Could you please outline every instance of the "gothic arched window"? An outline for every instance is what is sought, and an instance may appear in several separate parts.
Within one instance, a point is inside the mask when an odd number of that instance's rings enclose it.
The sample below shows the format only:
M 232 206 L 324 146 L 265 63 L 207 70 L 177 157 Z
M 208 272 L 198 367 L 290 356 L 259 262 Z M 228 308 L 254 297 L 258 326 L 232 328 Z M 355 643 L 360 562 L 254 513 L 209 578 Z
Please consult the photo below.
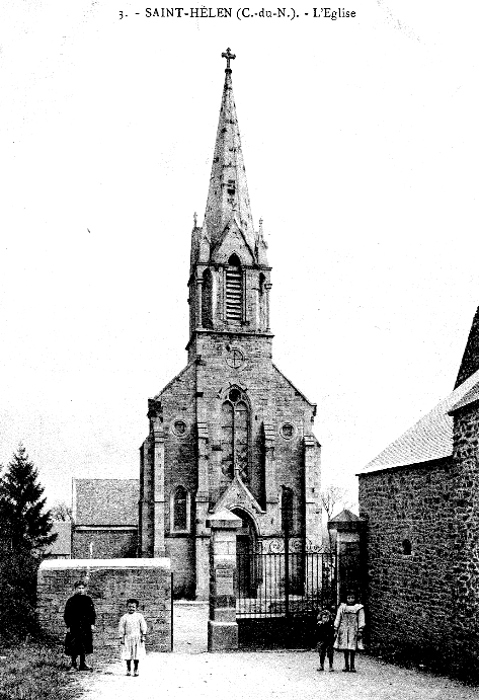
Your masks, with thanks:
M 211 328 L 213 325 L 213 282 L 211 270 L 207 269 L 203 274 L 202 297 L 202 326 L 205 328 Z
M 265 308 L 266 290 L 265 286 L 266 280 L 264 273 L 260 273 L 259 277 L 258 296 L 258 324 L 260 328 L 265 328 L 267 324 L 266 324 L 265 320 L 266 314 Z
M 249 477 L 248 468 L 249 422 L 249 408 L 246 398 L 240 389 L 233 387 L 228 392 L 222 405 L 222 418 L 221 422 L 222 436 L 222 472 L 232 480 L 236 470 L 243 480 L 248 481 Z
M 188 531 L 190 524 L 190 495 L 186 488 L 180 485 L 173 491 L 170 502 L 170 527 L 171 531 Z
M 243 319 L 243 274 L 239 257 L 235 254 L 230 256 L 226 270 L 226 321 L 240 324 Z
M 282 529 L 284 533 L 292 534 L 294 525 L 294 495 L 293 490 L 289 487 L 283 486 L 282 489 L 281 510 L 282 522 Z

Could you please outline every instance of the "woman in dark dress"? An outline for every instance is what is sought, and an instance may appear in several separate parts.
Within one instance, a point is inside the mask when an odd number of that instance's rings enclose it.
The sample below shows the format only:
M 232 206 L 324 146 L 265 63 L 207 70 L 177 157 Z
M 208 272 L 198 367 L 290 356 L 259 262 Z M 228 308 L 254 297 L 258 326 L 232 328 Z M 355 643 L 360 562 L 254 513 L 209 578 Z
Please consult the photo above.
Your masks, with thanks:
M 77 657 L 79 657 L 79 670 L 90 670 L 85 661 L 85 656 L 93 652 L 92 637 L 96 616 L 94 605 L 92 600 L 86 593 L 86 586 L 84 582 L 79 581 L 75 583 L 75 594 L 69 598 L 66 604 L 64 614 L 64 620 L 68 630 L 65 646 L 65 653 L 71 657 L 72 664 L 72 668 L 77 668 Z

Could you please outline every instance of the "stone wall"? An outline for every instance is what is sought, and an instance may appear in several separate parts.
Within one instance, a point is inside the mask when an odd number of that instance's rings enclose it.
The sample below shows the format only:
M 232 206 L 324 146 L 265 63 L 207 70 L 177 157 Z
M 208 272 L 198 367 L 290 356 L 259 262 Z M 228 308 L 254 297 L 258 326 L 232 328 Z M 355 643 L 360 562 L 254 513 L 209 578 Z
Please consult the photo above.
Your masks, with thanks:
M 72 557 L 76 559 L 86 559 L 91 557 L 96 559 L 129 558 L 135 557 L 137 553 L 138 539 L 138 533 L 136 528 L 131 528 L 91 529 L 85 530 L 74 526 L 72 536 Z
M 368 595 L 367 599 L 368 629 L 371 651 L 391 659 L 415 661 L 442 668 L 452 662 L 451 655 L 454 650 L 452 623 L 454 607 L 454 589 L 452 584 L 454 573 L 453 555 L 455 522 L 452 494 L 454 489 L 454 471 L 451 458 L 437 461 L 359 475 L 360 516 L 366 520 L 367 570 Z
M 479 684 L 479 411 L 478 404 L 473 400 L 450 411 L 454 419 L 453 456 L 431 462 L 362 474 L 359 478 L 359 494 L 360 514 L 367 522 L 368 624 L 372 651 L 392 659 L 413 661 Z
M 93 599 L 97 614 L 96 631 L 94 635 L 94 646 L 118 646 L 118 625 L 120 618 L 126 611 L 126 601 L 130 596 L 140 600 L 140 611 L 144 614 L 148 627 L 146 642 L 147 651 L 171 652 L 171 579 L 169 559 L 164 559 L 82 560 L 47 560 L 42 563 L 38 572 L 37 605 L 38 619 L 42 630 L 60 643 L 64 639 L 66 630 L 63 619 L 63 614 L 66 601 L 73 593 L 74 583 L 79 580 L 85 580 L 88 584 L 88 593 Z
M 171 559 L 174 578 L 174 595 L 175 599 L 182 598 L 190 599 L 195 597 L 195 544 L 193 538 L 186 536 L 175 536 L 166 538 L 167 556 Z
M 478 462 L 479 436 L 479 410 L 476 402 L 454 412 L 454 488 L 451 492 L 454 510 L 456 515 L 453 548 L 454 555 L 452 584 L 454 592 L 453 622 L 452 627 L 454 669 L 462 676 L 467 676 L 479 684 L 479 466 Z

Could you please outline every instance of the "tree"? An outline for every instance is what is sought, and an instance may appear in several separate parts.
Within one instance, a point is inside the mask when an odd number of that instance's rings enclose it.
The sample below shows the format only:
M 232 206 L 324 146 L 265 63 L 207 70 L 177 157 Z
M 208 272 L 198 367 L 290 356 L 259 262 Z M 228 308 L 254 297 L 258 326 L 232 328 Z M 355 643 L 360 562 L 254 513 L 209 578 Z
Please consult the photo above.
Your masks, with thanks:
M 35 614 L 36 580 L 38 567 L 44 549 L 56 539 L 57 535 L 51 533 L 52 524 L 50 513 L 44 510 L 46 500 L 43 496 L 43 488 L 39 483 L 37 470 L 29 458 L 24 447 L 20 445 L 9 464 L 0 473 L 0 636 L 3 643 L 14 643 L 27 635 L 38 632 Z
M 326 514 L 328 522 L 331 519 L 336 508 L 336 505 L 340 503 L 343 504 L 347 497 L 347 490 L 341 487 L 333 485 L 330 485 L 321 491 L 321 501 L 322 507 Z
M 51 518 L 55 521 L 64 521 L 68 522 L 72 521 L 72 508 L 64 501 L 57 501 L 53 506 L 50 511 Z
M 321 504 L 326 517 L 326 528 L 327 528 L 327 523 L 331 520 L 340 504 L 344 510 L 344 508 L 351 507 L 351 502 L 348 496 L 348 491 L 344 488 L 330 484 L 321 491 Z M 329 544 L 330 551 L 334 550 L 333 538 L 330 530 L 327 529 Z M 323 539 L 325 536 L 324 529 L 323 531 Z
M 20 444 L 18 449 L 0 478 L 0 520 L 3 544 L 6 548 L 12 551 L 28 552 L 35 556 L 40 556 L 43 550 L 56 539 L 57 535 L 51 533 L 52 521 L 50 512 L 44 510 L 46 499 L 42 497 L 44 490 L 38 480 L 38 473 L 33 463 L 29 458 L 25 448 Z

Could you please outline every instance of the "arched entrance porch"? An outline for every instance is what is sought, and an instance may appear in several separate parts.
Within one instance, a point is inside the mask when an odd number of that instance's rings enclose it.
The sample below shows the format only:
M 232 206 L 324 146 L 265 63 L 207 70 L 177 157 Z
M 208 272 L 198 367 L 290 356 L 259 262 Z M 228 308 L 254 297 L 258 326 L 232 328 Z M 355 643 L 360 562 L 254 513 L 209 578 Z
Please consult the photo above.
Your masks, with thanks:
M 240 597 L 251 598 L 255 598 L 257 593 L 258 577 L 256 558 L 258 534 L 256 526 L 252 517 L 247 512 L 240 508 L 233 508 L 232 512 L 242 520 L 242 527 L 237 530 L 236 543 L 237 573 L 238 592 Z

